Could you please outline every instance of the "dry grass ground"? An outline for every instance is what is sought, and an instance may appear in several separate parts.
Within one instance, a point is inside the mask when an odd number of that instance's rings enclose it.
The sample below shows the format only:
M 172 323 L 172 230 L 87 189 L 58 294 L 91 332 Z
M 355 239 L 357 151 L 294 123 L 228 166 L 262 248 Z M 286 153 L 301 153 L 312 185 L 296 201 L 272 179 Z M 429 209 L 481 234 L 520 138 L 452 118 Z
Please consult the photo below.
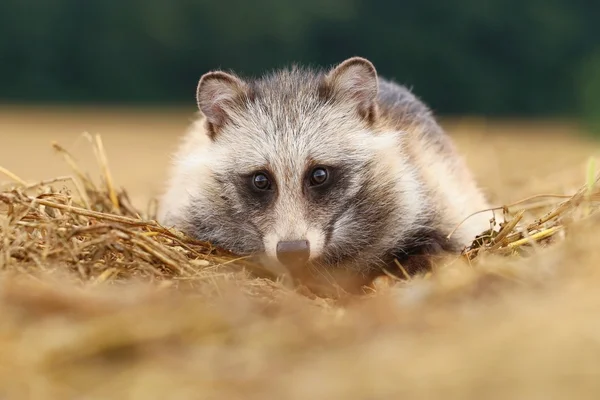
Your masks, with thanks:
M 186 112 L 155 113 L 77 110 L 37 110 L 7 109 L 0 111 L 0 165 L 29 183 L 75 174 L 49 144 L 56 140 L 77 158 L 78 165 L 93 178 L 97 188 L 88 188 L 87 203 L 49 192 L 35 200 L 37 187 L 26 193 L 2 192 L 1 201 L 12 206 L 0 212 L 0 398 L 59 399 L 82 398 L 362 399 L 423 398 L 464 399 L 522 399 L 597 398 L 600 393 L 600 287 L 598 216 L 587 200 L 598 201 L 598 187 L 585 186 L 591 177 L 587 159 L 598 155 L 599 143 L 575 136 L 572 127 L 555 123 L 487 123 L 475 120 L 449 121 L 446 125 L 494 202 L 502 206 L 536 194 L 580 194 L 552 221 L 558 229 L 551 244 L 543 242 L 528 247 L 526 254 L 507 256 L 481 254 L 470 263 L 461 258 L 440 266 L 434 274 L 374 290 L 366 296 L 337 299 L 320 299 L 239 270 L 238 263 L 220 264 L 231 257 L 199 243 L 181 238 L 136 218 L 135 208 L 145 217 L 147 201 L 159 191 L 168 157 L 190 114 Z M 101 134 L 117 195 L 124 186 L 133 204 L 121 196 L 118 210 L 97 178 L 101 176 L 90 142 L 80 137 L 82 131 Z M 522 212 L 525 226 L 568 199 L 549 197 L 528 201 L 510 209 Z M 532 233 L 553 229 L 547 224 Z

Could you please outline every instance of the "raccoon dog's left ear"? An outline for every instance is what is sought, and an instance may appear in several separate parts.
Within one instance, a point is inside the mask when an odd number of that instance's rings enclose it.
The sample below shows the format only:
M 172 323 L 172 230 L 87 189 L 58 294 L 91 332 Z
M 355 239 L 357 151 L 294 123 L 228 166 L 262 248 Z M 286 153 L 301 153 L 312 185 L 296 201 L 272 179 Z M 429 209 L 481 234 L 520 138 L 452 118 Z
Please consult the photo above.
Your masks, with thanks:
M 330 70 L 325 77 L 322 93 L 326 96 L 333 97 L 336 101 L 349 102 L 356 106 L 361 117 L 372 121 L 377 115 L 376 100 L 378 92 L 378 79 L 376 70 L 373 64 L 365 58 L 359 57 L 353 57 L 344 61 Z
M 239 78 L 231 74 L 220 71 L 215 71 L 204 74 L 200 79 L 197 87 L 196 96 L 197 104 L 199 109 L 207 119 L 208 131 L 209 136 L 213 139 L 217 135 L 219 131 L 228 121 L 247 93 L 247 85 Z

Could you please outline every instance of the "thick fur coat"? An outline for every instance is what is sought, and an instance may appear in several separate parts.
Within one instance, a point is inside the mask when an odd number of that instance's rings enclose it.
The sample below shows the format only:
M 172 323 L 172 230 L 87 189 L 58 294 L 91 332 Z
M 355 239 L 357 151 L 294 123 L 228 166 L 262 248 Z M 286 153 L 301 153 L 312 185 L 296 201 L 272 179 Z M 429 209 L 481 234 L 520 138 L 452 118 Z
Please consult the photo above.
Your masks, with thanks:
M 484 213 L 471 217 L 447 240 L 447 235 L 469 214 L 489 207 L 465 163 L 426 105 L 403 86 L 379 77 L 373 65 L 366 59 L 353 57 L 327 71 L 295 67 L 273 72 L 258 79 L 245 80 L 233 74 L 220 71 L 206 73 L 200 80 L 197 90 L 199 113 L 173 157 L 169 180 L 159 208 L 159 220 L 163 225 L 175 227 L 194 237 L 207 241 L 241 255 L 254 254 L 271 267 L 282 269 L 277 259 L 277 243 L 286 240 L 307 240 L 310 245 L 310 257 L 303 269 L 323 275 L 342 270 L 368 275 L 398 260 L 410 271 L 425 267 L 427 258 L 446 251 L 457 252 L 490 226 L 490 214 Z M 326 181 L 315 185 L 312 179 L 317 168 Z M 268 190 L 258 189 L 257 182 L 268 182 Z

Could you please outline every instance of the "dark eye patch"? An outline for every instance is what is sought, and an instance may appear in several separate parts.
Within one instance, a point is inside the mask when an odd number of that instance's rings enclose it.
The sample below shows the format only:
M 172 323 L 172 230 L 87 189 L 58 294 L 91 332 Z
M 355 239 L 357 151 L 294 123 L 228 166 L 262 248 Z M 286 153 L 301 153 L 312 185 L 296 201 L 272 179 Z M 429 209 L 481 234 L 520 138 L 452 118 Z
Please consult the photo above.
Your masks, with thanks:
M 248 212 L 258 210 L 263 211 L 272 204 L 277 196 L 277 183 L 272 173 L 268 169 L 264 169 L 246 173 L 242 173 L 230 175 L 228 180 L 240 199 L 241 204 L 248 207 Z
M 342 199 L 344 194 L 350 183 L 349 179 L 352 174 L 352 167 L 349 165 L 333 165 L 311 164 L 306 169 L 305 176 L 304 193 L 310 201 L 317 202 L 327 202 L 334 203 Z

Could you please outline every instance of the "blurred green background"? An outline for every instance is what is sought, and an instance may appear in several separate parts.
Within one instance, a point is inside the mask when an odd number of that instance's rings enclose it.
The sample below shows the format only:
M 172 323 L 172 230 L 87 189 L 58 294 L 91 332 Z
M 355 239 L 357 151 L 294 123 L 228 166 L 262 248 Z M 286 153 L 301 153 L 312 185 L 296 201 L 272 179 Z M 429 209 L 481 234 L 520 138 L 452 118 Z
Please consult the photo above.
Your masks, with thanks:
M 4 103 L 42 103 L 193 104 L 196 83 L 202 73 L 215 68 L 232 69 L 244 75 L 253 75 L 294 62 L 326 66 L 354 55 L 361 55 L 373 61 L 380 73 L 408 85 L 440 114 L 535 117 L 585 117 L 588 121 L 597 120 L 600 102 L 600 0 L 434 0 L 412 1 L 373 0 L 224 0 L 220 1 L 198 0 L 0 0 L 0 101 Z

